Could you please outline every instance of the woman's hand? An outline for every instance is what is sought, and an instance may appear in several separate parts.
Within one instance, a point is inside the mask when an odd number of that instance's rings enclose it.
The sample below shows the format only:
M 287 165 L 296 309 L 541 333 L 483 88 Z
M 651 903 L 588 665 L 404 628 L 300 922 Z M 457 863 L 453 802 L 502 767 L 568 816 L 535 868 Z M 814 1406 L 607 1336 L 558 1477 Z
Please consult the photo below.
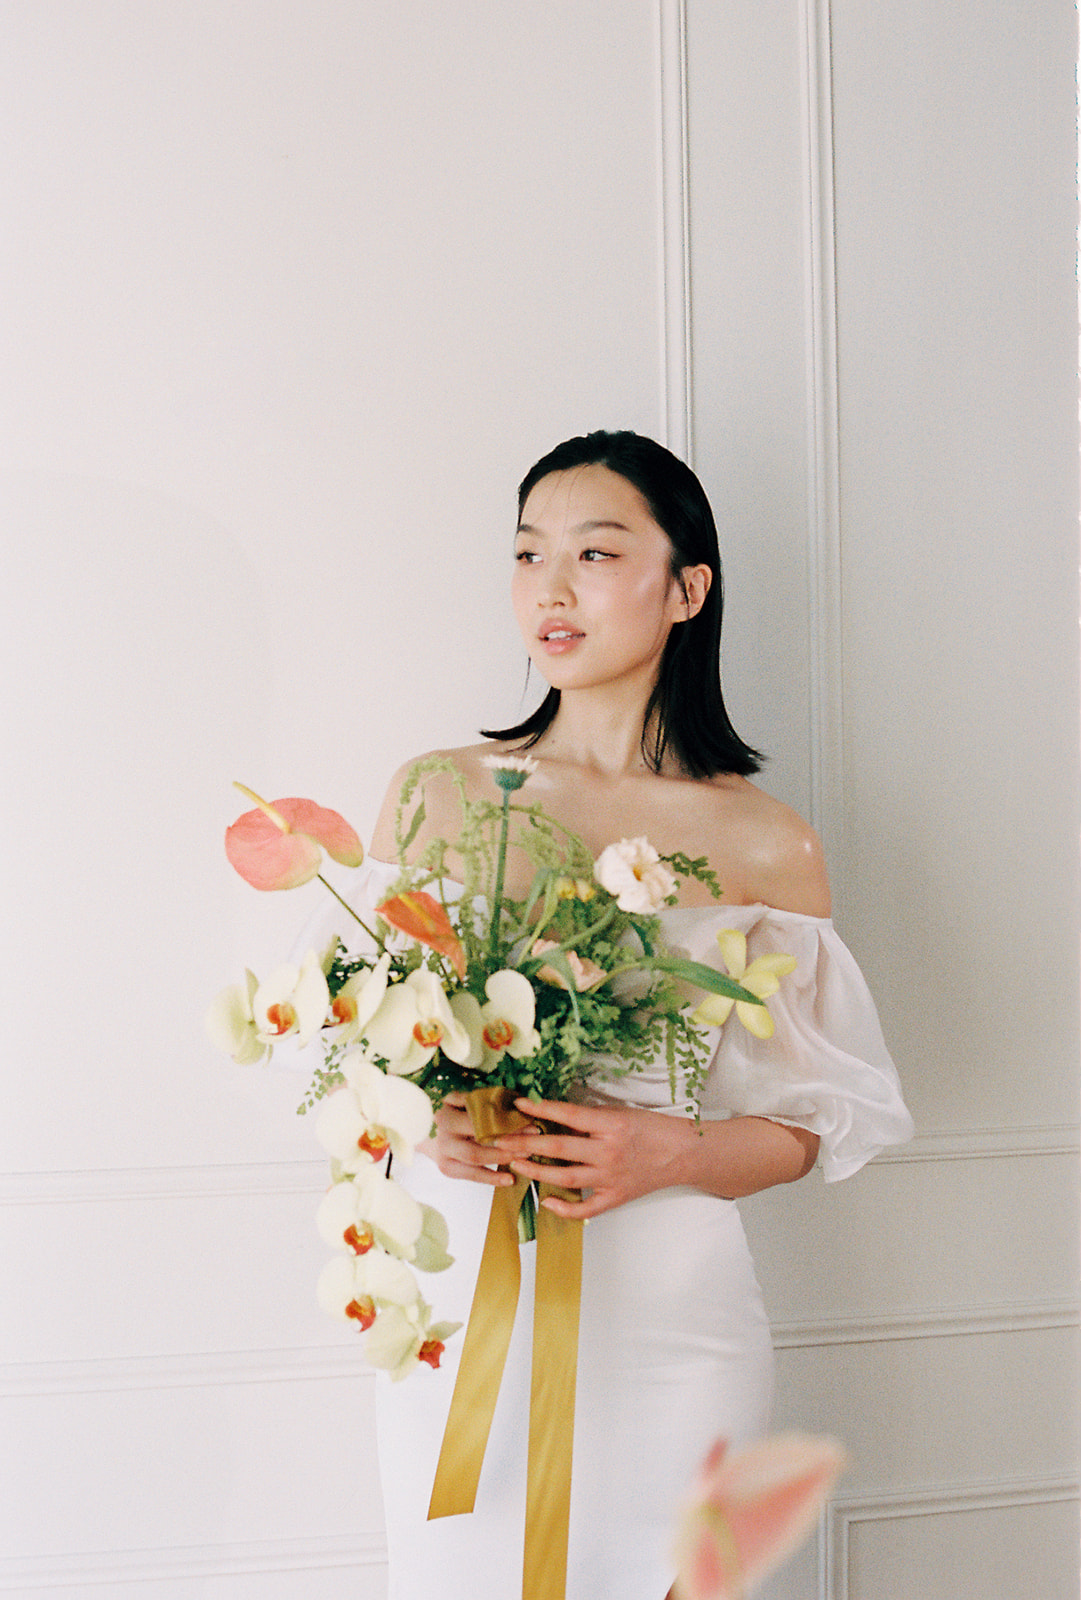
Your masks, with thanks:
M 583 1199 L 574 1202 L 551 1196 L 541 1203 L 559 1216 L 587 1219 L 655 1190 L 685 1181 L 681 1160 L 692 1126 L 682 1119 L 644 1110 L 602 1108 L 521 1098 L 515 1102 L 520 1111 L 559 1124 L 564 1131 L 551 1133 L 527 1130 L 499 1137 L 494 1146 L 516 1176 L 587 1192 Z M 547 1157 L 565 1164 L 553 1167 Z
M 444 1175 L 492 1186 L 509 1186 L 515 1181 L 505 1166 L 498 1168 L 493 1164 L 499 1159 L 493 1146 L 480 1144 L 474 1139 L 464 1094 L 454 1093 L 447 1096 L 435 1115 L 436 1133 L 419 1147 L 434 1160 Z
M 696 1123 L 685 1117 L 638 1109 L 615 1109 L 523 1099 L 515 1101 L 519 1110 L 558 1124 L 567 1131 L 549 1133 L 524 1131 L 499 1137 L 493 1148 L 517 1176 L 586 1192 L 580 1202 L 548 1197 L 541 1204 L 559 1216 L 587 1219 L 661 1188 L 687 1185 L 722 1198 L 736 1198 L 803 1177 L 816 1162 L 818 1137 L 804 1129 L 750 1116 Z M 484 1158 L 491 1160 L 492 1150 L 476 1147 Z M 566 1163 L 554 1168 L 538 1156 Z

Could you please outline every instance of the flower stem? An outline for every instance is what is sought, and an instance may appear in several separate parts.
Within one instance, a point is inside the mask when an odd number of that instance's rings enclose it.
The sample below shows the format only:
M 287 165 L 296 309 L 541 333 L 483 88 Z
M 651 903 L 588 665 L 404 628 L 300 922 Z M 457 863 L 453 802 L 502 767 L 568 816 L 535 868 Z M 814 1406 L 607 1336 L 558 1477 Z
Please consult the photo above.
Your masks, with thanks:
M 363 920 L 320 872 L 317 876 L 319 882 L 332 894 L 368 935 L 381 949 L 385 948 L 385 943 L 376 933 L 371 930 Z
M 510 793 L 504 788 L 502 795 L 501 823 L 491 917 L 489 952 L 493 966 L 497 957 L 499 945 L 499 932 L 501 919 L 509 822 Z

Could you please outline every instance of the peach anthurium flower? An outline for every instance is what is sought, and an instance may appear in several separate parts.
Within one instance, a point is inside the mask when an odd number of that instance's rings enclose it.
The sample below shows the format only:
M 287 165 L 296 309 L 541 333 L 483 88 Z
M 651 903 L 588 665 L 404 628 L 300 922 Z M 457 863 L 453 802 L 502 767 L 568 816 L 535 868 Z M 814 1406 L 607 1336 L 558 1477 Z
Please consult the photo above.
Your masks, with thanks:
M 417 968 L 401 982 L 390 987 L 377 1011 L 366 1026 L 365 1036 L 371 1049 L 388 1061 L 390 1071 L 397 1075 L 410 1075 L 419 1070 L 441 1049 L 454 1062 L 462 1064 L 476 1052 L 469 1031 L 452 1008 L 438 974 L 425 968 Z
M 360 1256 L 376 1246 L 401 1259 L 413 1261 L 425 1220 L 420 1204 L 404 1189 L 374 1164 L 367 1164 L 351 1177 L 333 1184 L 324 1196 L 317 1213 L 317 1226 L 321 1236 L 333 1248 Z
M 518 1059 L 534 1054 L 540 1044 L 540 1036 L 534 1027 L 535 997 L 532 986 L 524 974 L 512 969 L 503 969 L 491 975 L 484 986 L 488 999 L 480 1008 L 483 1043 L 486 1051 L 498 1058 L 505 1052 Z
M 295 1033 L 301 1046 L 306 1045 L 324 1023 L 330 998 L 326 979 L 318 953 L 309 950 L 299 968 L 292 964 L 284 964 L 273 971 L 259 986 L 252 999 L 252 1009 L 258 1038 L 268 1044 Z
M 208 1010 L 205 1021 L 208 1035 L 215 1045 L 230 1055 L 235 1062 L 246 1065 L 261 1061 L 270 1055 L 272 1046 L 260 1039 L 254 1018 L 252 1003 L 260 982 L 251 971 L 246 969 L 245 982 L 222 990 Z
M 389 1371 L 393 1380 L 398 1381 L 408 1376 L 422 1361 L 438 1369 L 446 1340 L 461 1327 L 460 1323 L 430 1323 L 431 1308 L 421 1299 L 409 1308 L 393 1304 L 382 1313 L 365 1341 L 364 1354 L 372 1365 Z
M 632 913 L 654 914 L 672 895 L 677 886 L 675 877 L 661 860 L 657 851 L 643 835 L 632 839 L 623 839 L 606 847 L 594 865 L 594 875 L 603 887 L 614 896 L 620 909 Z
M 328 1019 L 324 1030 L 342 1044 L 354 1042 L 361 1037 L 368 1023 L 375 1014 L 382 1002 L 387 989 L 391 956 L 385 952 L 372 967 L 362 969 L 349 978 L 330 1002 Z
M 255 803 L 256 809 L 246 812 L 225 832 L 225 848 L 228 859 L 238 873 L 255 888 L 268 891 L 293 888 L 314 878 L 320 870 L 324 850 L 337 862 L 354 868 L 364 861 L 363 845 L 355 831 L 338 813 L 301 798 L 285 798 L 269 803 L 241 784 L 234 785 Z
M 606 981 L 608 974 L 589 958 L 583 960 L 573 949 L 562 952 L 573 977 L 575 989 L 579 992 L 591 990 Z M 543 981 L 560 988 L 568 989 L 567 979 L 553 966 L 546 964 L 538 969 L 537 976 Z M 535 957 L 560 948 L 556 941 L 540 938 L 533 943 L 530 954 Z
M 764 1001 L 778 991 L 781 978 L 794 970 L 797 964 L 796 957 L 780 952 L 761 955 L 748 965 L 746 958 L 746 937 L 740 930 L 726 929 L 718 933 L 717 938 L 728 973 L 732 979 Z M 722 1026 L 735 1005 L 737 1018 L 755 1036 L 764 1040 L 770 1038 L 774 1031 L 774 1022 L 765 1005 L 757 1005 L 720 995 L 709 995 L 692 1014 L 692 1021 L 709 1026 Z
M 464 980 L 466 973 L 466 959 L 464 950 L 445 909 L 433 896 L 424 891 L 410 891 L 391 898 L 375 909 L 392 927 L 432 949 L 449 960 L 459 979 Z
M 678 1575 L 674 1591 L 679 1600 L 738 1600 L 797 1548 L 816 1523 L 821 1506 L 847 1462 L 846 1452 L 835 1440 L 792 1434 L 773 1437 L 727 1455 L 723 1439 L 713 1446 L 701 1468 L 679 1523 L 676 1554 Z
M 354 1174 L 371 1161 L 380 1161 L 389 1149 L 404 1165 L 411 1162 L 415 1146 L 429 1135 L 433 1121 L 431 1102 L 419 1085 L 386 1074 L 357 1051 L 346 1053 L 339 1065 L 347 1084 L 322 1101 L 315 1124 L 316 1136 L 339 1166 L 340 1173 Z
M 371 1326 L 379 1312 L 388 1306 L 415 1307 L 420 1297 L 414 1274 L 404 1263 L 376 1248 L 360 1255 L 337 1255 L 325 1265 L 317 1282 L 317 1298 L 323 1309 L 333 1316 L 357 1322 L 362 1330 Z

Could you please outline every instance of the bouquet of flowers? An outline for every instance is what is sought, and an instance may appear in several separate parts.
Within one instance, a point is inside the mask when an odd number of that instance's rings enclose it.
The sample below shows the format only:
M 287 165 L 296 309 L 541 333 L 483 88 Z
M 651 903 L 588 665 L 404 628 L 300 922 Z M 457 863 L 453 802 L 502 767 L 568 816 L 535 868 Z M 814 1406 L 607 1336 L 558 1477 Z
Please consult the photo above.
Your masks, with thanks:
M 390 1174 L 393 1161 L 407 1162 L 431 1129 L 433 1112 L 449 1092 L 465 1092 L 478 1139 L 495 1106 L 502 1130 L 529 1121 L 512 1107 L 516 1097 L 565 1101 L 584 1080 L 596 1054 L 627 1074 L 664 1055 L 674 1097 L 681 1082 L 695 1099 L 708 1061 L 703 1025 L 721 1025 L 733 1009 L 754 1033 L 767 1038 L 773 1027 L 765 1002 L 795 961 L 784 954 L 762 957 L 747 967 L 743 935 L 728 929 L 718 938 L 730 976 L 665 949 L 658 912 L 676 898 L 677 875 L 697 879 L 719 897 L 722 890 L 704 859 L 658 854 L 643 837 L 611 844 L 595 862 L 583 842 L 537 806 L 513 799 L 537 765 L 531 757 L 487 757 L 499 799 L 471 800 L 456 769 L 444 758 L 426 758 L 412 767 L 400 795 L 395 827 L 399 875 L 369 927 L 320 873 L 323 851 L 345 866 L 360 866 L 365 852 L 355 831 L 336 813 L 299 798 L 269 803 L 237 784 L 254 805 L 226 833 L 226 853 L 239 874 L 259 890 L 286 889 L 318 877 L 355 920 L 364 953 L 353 953 L 338 939 L 260 980 L 252 973 L 220 994 L 207 1017 L 210 1036 L 238 1062 L 264 1061 L 281 1040 L 323 1041 L 324 1054 L 300 1112 L 318 1107 L 316 1133 L 331 1158 L 331 1185 L 319 1209 L 319 1231 L 338 1253 L 319 1278 L 323 1307 L 368 1331 L 364 1351 L 370 1362 L 402 1378 L 424 1361 L 435 1367 L 456 1324 L 435 1323 L 412 1270 L 438 1271 L 451 1263 L 444 1218 L 414 1200 Z M 456 784 L 463 822 L 458 836 L 413 847 L 424 819 L 423 782 L 438 772 Z M 523 899 L 504 892 L 512 824 L 514 846 L 527 855 L 534 874 Z M 519 1219 L 520 1237 L 532 1237 L 533 1203 L 527 1189 Z M 687 995 L 697 989 L 707 997 L 691 1012 Z

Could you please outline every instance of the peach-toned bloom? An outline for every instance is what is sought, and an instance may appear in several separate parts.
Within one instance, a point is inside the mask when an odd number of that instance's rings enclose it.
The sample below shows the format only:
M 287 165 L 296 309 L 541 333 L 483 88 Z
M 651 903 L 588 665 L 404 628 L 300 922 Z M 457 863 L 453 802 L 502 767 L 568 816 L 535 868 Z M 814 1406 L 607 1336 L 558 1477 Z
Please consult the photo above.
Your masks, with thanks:
M 846 1465 L 846 1453 L 835 1440 L 794 1434 L 773 1437 L 729 1454 L 723 1440 L 717 1442 L 706 1457 L 683 1512 L 677 1537 L 678 1578 L 674 1589 L 678 1600 L 742 1600 L 758 1582 L 792 1553 L 813 1528 L 830 1489 Z
M 623 839 L 606 847 L 593 866 L 597 881 L 615 897 L 620 909 L 630 913 L 654 914 L 676 890 L 676 879 L 661 860 L 657 851 L 643 835 L 632 839 Z
M 596 963 L 589 958 L 581 959 L 574 950 L 562 952 L 572 975 L 575 989 L 582 992 L 595 988 L 606 981 L 608 974 Z M 565 990 L 569 987 L 565 976 L 549 963 L 538 968 L 537 976 L 543 981 Z M 533 943 L 530 953 L 536 958 L 559 948 L 557 942 L 541 938 Z
M 290 889 L 311 880 L 320 871 L 324 849 L 337 862 L 353 867 L 360 865 L 365 855 L 358 835 L 339 814 L 302 798 L 285 798 L 268 803 L 241 784 L 235 786 L 256 803 L 256 809 L 244 813 L 225 833 L 226 855 L 237 872 L 253 887 L 266 891 Z
M 466 959 L 464 950 L 444 908 L 434 897 L 424 891 L 411 891 L 391 898 L 377 907 L 377 911 L 392 927 L 435 950 L 449 961 L 460 980 L 464 980 L 466 973 Z

